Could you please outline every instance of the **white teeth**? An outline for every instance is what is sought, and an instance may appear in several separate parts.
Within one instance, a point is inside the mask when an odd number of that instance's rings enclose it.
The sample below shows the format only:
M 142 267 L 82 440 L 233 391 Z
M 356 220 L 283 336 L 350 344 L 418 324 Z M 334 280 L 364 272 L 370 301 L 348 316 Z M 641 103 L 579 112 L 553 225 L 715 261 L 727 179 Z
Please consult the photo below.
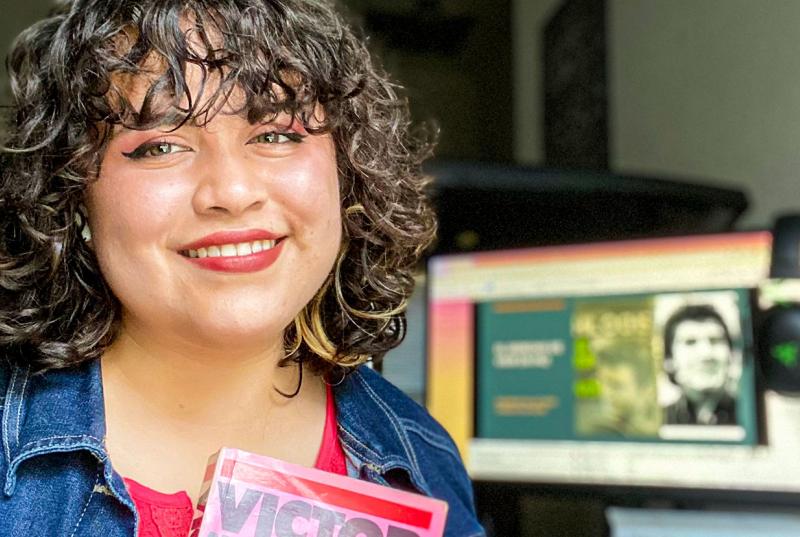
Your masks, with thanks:
M 188 250 L 188 257 L 193 258 L 218 257 L 226 257 L 245 256 L 271 249 L 275 246 L 276 241 L 272 240 L 258 240 L 250 242 L 246 242 L 235 244 L 227 244 L 216 246 L 210 246 L 206 248 L 192 249 Z
M 221 257 L 235 257 L 237 254 L 237 250 L 236 245 L 228 244 L 220 246 Z
M 235 251 L 237 256 L 243 256 L 252 254 L 251 243 L 240 243 L 235 246 Z

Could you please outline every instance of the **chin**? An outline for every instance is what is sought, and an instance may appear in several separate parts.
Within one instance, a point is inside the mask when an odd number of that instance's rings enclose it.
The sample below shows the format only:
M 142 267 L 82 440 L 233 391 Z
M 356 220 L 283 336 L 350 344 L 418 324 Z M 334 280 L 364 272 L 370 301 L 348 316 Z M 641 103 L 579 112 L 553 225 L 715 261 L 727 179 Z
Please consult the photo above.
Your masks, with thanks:
M 705 397 L 716 397 L 724 394 L 724 390 L 722 386 L 716 385 L 707 385 L 697 389 L 697 391 Z
M 209 322 L 194 325 L 190 330 L 193 335 L 192 339 L 203 346 L 210 347 L 224 348 L 233 351 L 237 349 L 266 349 L 271 348 L 278 344 L 282 346 L 284 330 L 287 323 L 265 323 L 263 318 L 255 317 L 235 322 L 220 322 L 220 319 L 208 319 Z
M 266 341 L 268 342 L 283 338 L 283 334 L 287 323 L 274 324 L 258 323 L 242 323 L 238 324 L 212 325 L 204 329 L 204 333 L 217 339 L 227 340 L 230 344 L 232 337 L 242 342 L 249 341 Z

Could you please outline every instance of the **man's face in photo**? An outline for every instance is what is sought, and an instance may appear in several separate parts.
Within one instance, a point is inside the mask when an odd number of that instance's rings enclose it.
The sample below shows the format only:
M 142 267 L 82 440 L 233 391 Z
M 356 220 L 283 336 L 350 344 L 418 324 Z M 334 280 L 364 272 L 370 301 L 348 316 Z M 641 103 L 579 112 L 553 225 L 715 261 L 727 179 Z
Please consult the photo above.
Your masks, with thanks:
M 685 389 L 701 392 L 713 392 L 722 390 L 726 384 L 731 357 L 731 348 L 724 328 L 716 319 L 705 319 L 703 320 L 686 320 L 677 325 L 672 344 L 672 357 L 676 382 Z

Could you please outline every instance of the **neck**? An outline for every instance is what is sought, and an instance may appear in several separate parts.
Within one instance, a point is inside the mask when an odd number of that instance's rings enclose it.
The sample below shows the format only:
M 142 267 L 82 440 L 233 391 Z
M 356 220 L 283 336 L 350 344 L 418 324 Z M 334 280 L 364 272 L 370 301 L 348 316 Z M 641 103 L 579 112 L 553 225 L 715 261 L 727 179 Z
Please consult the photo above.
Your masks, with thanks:
M 708 391 L 708 392 L 693 390 L 686 390 L 685 392 L 688 400 L 694 405 L 696 419 L 699 424 L 711 424 L 713 420 L 718 404 L 722 397 L 722 393 L 718 391 Z
M 304 375 L 301 391 L 296 397 L 288 398 L 276 392 L 293 393 L 298 383 L 298 367 L 278 367 L 278 362 L 283 355 L 282 340 L 271 346 L 262 345 L 260 350 L 226 346 L 221 349 L 194 343 L 147 337 L 152 333 L 133 330 L 123 322 L 123 331 L 101 359 L 104 401 L 106 413 L 106 443 L 109 455 L 117 471 L 159 490 L 195 490 L 197 476 L 202 475 L 210 455 L 223 446 L 229 446 L 282 459 L 311 467 L 316 460 L 326 416 L 326 389 L 320 377 Z
M 279 367 L 278 363 L 283 356 L 283 341 L 279 340 L 257 349 L 240 346 L 229 346 L 214 348 L 184 341 L 173 341 L 163 337 L 150 337 L 124 322 L 121 333 L 102 358 L 103 379 L 106 392 L 127 402 L 138 403 L 141 408 L 161 417 L 189 425 L 194 424 L 229 426 L 239 418 L 242 422 L 253 418 L 255 413 L 268 411 L 274 407 L 288 403 L 287 399 L 275 390 L 293 394 L 299 380 L 298 367 Z M 304 385 L 311 379 L 304 379 Z
M 690 388 L 683 388 L 687 398 L 694 404 L 699 404 L 709 402 L 715 405 L 722 397 L 723 392 L 719 390 L 698 390 Z

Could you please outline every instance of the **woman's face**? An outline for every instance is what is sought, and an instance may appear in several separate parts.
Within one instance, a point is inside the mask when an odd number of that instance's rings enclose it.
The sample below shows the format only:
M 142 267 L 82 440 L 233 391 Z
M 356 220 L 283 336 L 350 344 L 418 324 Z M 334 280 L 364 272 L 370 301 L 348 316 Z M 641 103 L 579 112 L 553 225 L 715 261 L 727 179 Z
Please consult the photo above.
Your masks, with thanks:
M 341 241 L 340 203 L 335 149 L 330 135 L 308 135 L 301 125 L 281 116 L 272 124 L 254 125 L 224 109 L 203 126 L 188 124 L 174 131 L 168 126 L 150 131 L 116 130 L 103 157 L 99 179 L 88 188 L 87 202 L 92 241 L 103 275 L 123 307 L 123 326 L 142 334 L 205 345 L 248 348 L 278 344 L 285 328 L 321 286 L 334 263 Z

